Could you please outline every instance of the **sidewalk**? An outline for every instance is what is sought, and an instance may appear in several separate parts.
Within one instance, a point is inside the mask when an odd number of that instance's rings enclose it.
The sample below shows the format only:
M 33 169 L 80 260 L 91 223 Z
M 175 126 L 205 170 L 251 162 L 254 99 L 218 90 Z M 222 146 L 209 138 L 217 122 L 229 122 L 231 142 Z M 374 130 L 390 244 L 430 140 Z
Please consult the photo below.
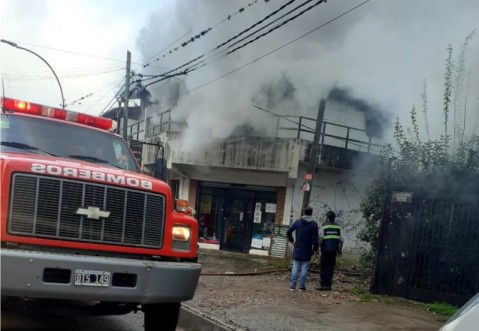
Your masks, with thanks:
M 201 250 L 198 261 L 204 266 L 195 297 L 184 304 L 189 308 L 205 315 L 233 330 L 275 330 L 279 331 L 300 330 L 347 330 L 438 330 L 447 318 L 401 304 L 385 304 L 374 298 L 371 302 L 361 302 L 360 297 L 351 294 L 350 290 L 358 286 L 359 279 L 337 271 L 333 283 L 333 292 L 319 292 L 315 290 L 319 282 L 318 274 L 310 273 L 306 292 L 290 291 L 290 272 L 285 270 L 284 261 L 253 256 L 241 253 Z M 274 270 L 284 270 L 277 272 L 270 272 Z

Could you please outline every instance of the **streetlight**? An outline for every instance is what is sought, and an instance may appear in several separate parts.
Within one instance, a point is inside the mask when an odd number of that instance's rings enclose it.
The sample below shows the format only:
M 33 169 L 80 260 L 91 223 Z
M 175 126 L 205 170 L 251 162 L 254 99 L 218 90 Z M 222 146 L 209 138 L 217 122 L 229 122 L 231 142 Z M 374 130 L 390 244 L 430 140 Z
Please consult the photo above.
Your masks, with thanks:
M 2 39 L 0 39 L 0 42 L 2 42 L 7 44 L 13 47 L 24 50 L 33 54 L 41 59 L 42 61 L 46 63 L 53 73 L 58 83 L 60 89 L 62 102 L 62 108 L 65 108 L 65 100 L 64 100 L 62 87 L 58 78 L 55 72 L 48 62 L 38 54 L 30 50 L 17 45 L 16 43 Z

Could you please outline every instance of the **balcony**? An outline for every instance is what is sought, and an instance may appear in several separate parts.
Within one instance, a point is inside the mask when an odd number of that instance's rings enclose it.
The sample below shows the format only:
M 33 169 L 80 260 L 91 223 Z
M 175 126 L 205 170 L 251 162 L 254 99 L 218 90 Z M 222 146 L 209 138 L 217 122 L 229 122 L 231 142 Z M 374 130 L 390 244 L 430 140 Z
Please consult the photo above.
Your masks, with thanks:
M 144 141 L 156 143 L 161 142 L 165 147 L 169 167 L 174 164 L 272 172 L 288 173 L 288 178 L 295 178 L 301 162 L 310 163 L 310 152 L 314 134 L 316 119 L 301 116 L 286 116 L 278 117 L 276 132 L 276 137 L 252 137 L 244 136 L 230 137 L 221 142 L 209 147 L 205 150 L 192 153 L 186 153 L 182 150 L 181 143 L 182 132 L 185 127 L 185 123 L 178 123 L 171 120 L 171 111 L 168 110 L 129 126 L 128 134 L 134 139 L 146 137 Z M 366 130 L 324 121 L 320 132 L 321 154 L 319 166 L 329 167 L 347 170 L 352 168 L 359 163 L 376 164 L 382 145 L 379 140 L 368 136 Z M 156 149 L 152 147 L 147 147 L 143 157 L 144 164 L 153 164 L 156 157 Z

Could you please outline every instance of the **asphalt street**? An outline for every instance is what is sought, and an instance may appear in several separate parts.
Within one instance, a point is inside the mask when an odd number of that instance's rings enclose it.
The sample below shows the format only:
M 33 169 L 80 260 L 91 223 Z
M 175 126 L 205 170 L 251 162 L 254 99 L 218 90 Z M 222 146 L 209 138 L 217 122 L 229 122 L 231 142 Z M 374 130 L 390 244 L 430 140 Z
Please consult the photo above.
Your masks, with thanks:
M 143 313 L 141 312 L 117 316 L 85 317 L 80 318 L 72 317 L 57 317 L 41 316 L 21 315 L 6 311 L 2 311 L 1 318 L 1 330 L 5 331 L 22 330 L 58 330 L 81 331 L 87 330 L 124 331 L 143 330 Z M 178 326 L 176 331 L 224 331 L 225 329 L 217 325 L 186 310 L 182 309 Z

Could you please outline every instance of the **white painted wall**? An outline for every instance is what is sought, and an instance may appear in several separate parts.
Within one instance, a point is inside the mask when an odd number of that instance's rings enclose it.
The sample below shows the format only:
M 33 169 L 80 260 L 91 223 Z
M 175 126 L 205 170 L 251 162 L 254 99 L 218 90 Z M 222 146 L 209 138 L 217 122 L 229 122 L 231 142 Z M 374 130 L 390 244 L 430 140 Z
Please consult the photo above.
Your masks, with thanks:
M 363 224 L 362 214 L 359 210 L 361 201 L 371 180 L 367 174 L 335 169 L 321 169 L 319 173 L 315 175 L 311 189 L 310 204 L 313 209 L 313 217 L 323 223 L 326 211 L 333 210 L 337 215 L 337 221 L 342 225 L 344 240 L 344 249 L 346 253 L 356 256 L 365 245 L 357 239 L 357 235 Z M 301 190 L 303 183 L 303 175 L 307 172 L 307 168 L 303 166 L 299 171 L 298 178 L 294 185 L 294 191 L 292 204 L 294 219 L 300 218 L 301 208 L 304 194 Z

